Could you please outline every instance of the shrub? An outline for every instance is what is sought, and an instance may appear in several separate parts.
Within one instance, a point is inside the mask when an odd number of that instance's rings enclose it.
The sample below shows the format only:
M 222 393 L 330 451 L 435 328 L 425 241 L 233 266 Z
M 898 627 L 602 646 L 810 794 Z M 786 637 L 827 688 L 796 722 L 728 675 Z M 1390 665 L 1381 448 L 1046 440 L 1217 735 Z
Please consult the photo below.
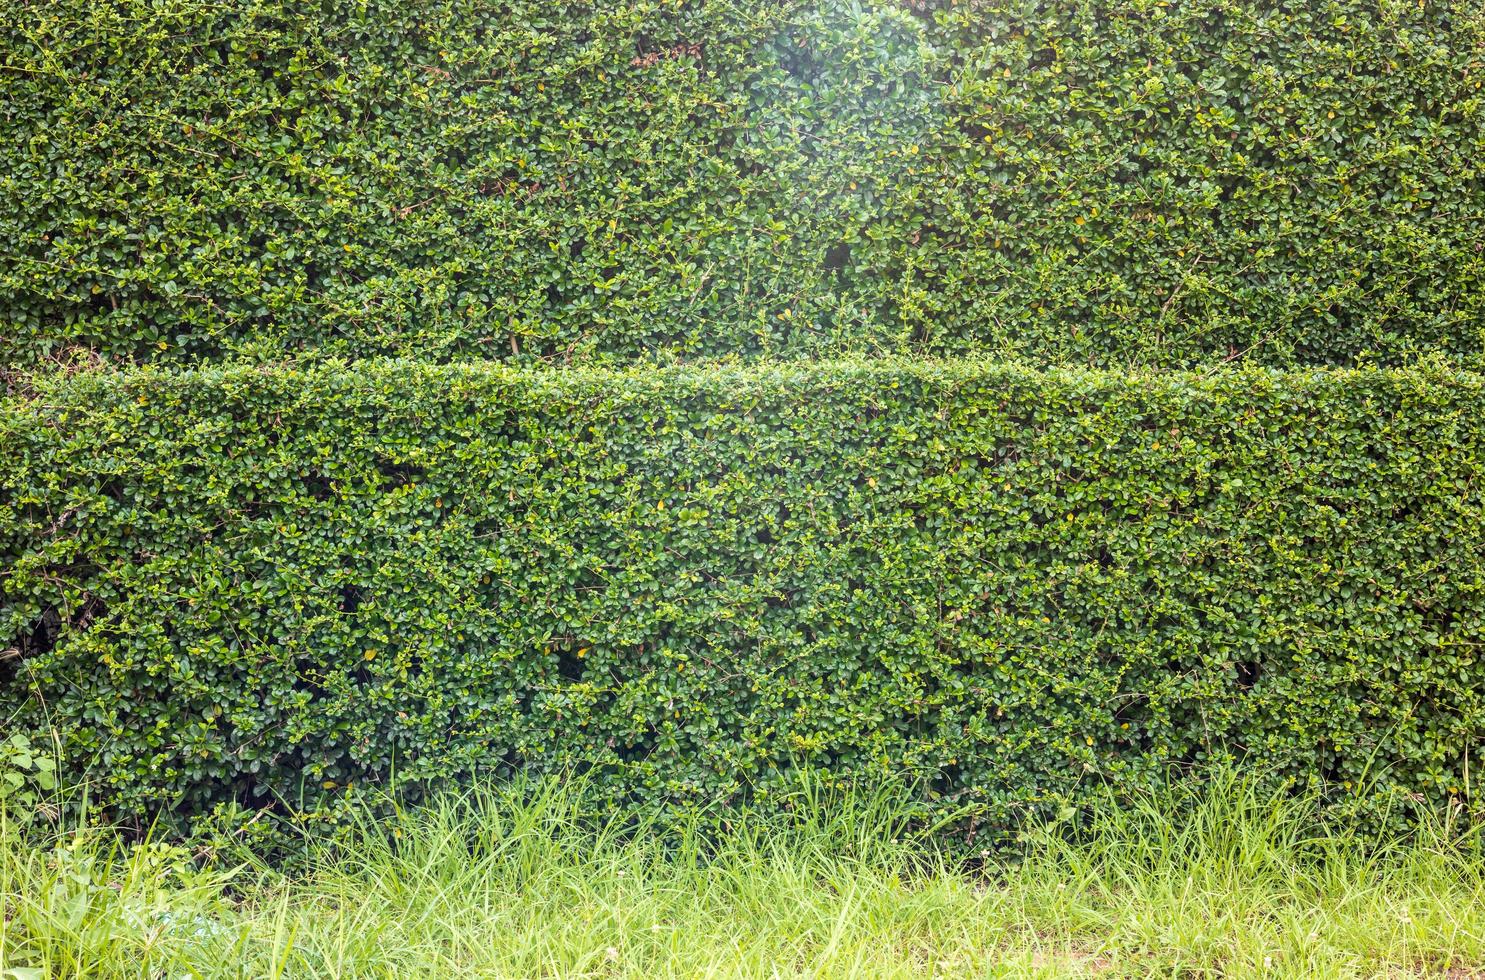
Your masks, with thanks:
M 1478 376 L 1435 369 L 1140 374 L 892 361 L 611 372 L 383 363 L 82 374 L 44 379 L 0 407 L 0 631 L 20 655 L 0 659 L 0 690 L 30 726 L 56 725 L 70 771 L 121 812 L 204 813 L 218 803 L 323 807 L 357 785 L 417 787 L 461 774 L 585 770 L 614 803 L 667 813 L 707 802 L 764 801 L 801 765 L 869 779 L 904 773 L 926 777 L 925 797 L 944 812 L 969 804 L 994 829 L 1029 810 L 1079 802 L 1100 786 L 1152 786 L 1168 769 L 1239 757 L 1384 818 L 1479 790 L 1480 765 L 1468 766 L 1485 720 L 1485 668 L 1478 657 L 1485 587 L 1485 391 Z
M 17 27 L 0 35 L 6 87 L 0 137 L 0 363 L 27 364 L 77 345 L 127 359 L 279 358 L 287 348 L 360 356 L 623 362 L 645 354 L 1008 351 L 1039 362 L 1168 366 L 1244 357 L 1272 365 L 1401 363 L 1428 349 L 1479 359 L 1485 315 L 1481 16 L 1476 1 L 1068 0 L 913 0 L 909 3 L 779 2 L 364 2 L 63 0 L 20 6 Z

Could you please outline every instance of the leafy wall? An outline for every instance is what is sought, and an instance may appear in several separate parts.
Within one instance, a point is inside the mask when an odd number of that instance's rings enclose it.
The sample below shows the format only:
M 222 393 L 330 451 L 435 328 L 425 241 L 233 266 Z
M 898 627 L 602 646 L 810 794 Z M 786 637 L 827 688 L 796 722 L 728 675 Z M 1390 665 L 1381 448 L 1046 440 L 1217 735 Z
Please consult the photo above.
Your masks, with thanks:
M 0 42 L 6 109 L 0 116 L 0 359 L 26 364 L 81 346 L 116 360 L 276 359 L 297 351 L 434 358 L 620 362 L 673 355 L 987 351 L 1043 363 L 1168 366 L 1244 358 L 1275 365 L 1401 363 L 1426 350 L 1477 360 L 1482 350 L 1485 24 L 1474 1 L 1097 0 L 840 3 L 639 0 L 620 4 L 421 2 L 86 2 L 32 3 Z

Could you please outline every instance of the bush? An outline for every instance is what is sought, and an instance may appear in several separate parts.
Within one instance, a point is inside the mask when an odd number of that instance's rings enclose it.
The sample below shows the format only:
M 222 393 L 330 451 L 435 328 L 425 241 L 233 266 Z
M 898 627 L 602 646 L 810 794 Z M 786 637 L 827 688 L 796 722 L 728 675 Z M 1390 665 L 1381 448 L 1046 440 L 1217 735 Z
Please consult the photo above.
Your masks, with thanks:
M 1436 369 L 1138 374 L 890 361 L 613 372 L 381 363 L 80 374 L 43 380 L 0 408 L 0 633 L 20 655 L 0 659 L 0 688 L 28 726 L 56 725 L 69 769 L 119 811 L 200 815 L 219 803 L 324 807 L 356 786 L 419 787 L 461 774 L 586 770 L 614 803 L 667 813 L 709 802 L 766 801 L 801 765 L 865 779 L 910 773 L 940 813 L 971 805 L 982 828 L 1084 798 L 1101 786 L 1154 786 L 1169 769 L 1234 758 L 1312 784 L 1382 820 L 1480 790 L 1468 757 L 1485 723 L 1485 669 L 1476 653 L 1485 614 L 1485 389 L 1479 376 Z
M 1272 365 L 1399 363 L 1430 349 L 1478 360 L 1485 320 L 1485 136 L 1480 105 L 1485 30 L 1476 0 L 1279 2 L 1268 0 L 991 0 L 884 3 L 631 0 L 625 4 L 420 2 L 204 3 L 199 0 L 63 0 L 20 6 L 18 26 L 0 36 L 6 107 L 0 121 L 0 363 L 27 364 L 81 346 L 114 358 L 181 361 L 232 355 L 271 360 L 298 349 L 362 356 L 622 362 L 647 354 L 1008 351 L 1038 362 L 1168 366 L 1244 357 Z

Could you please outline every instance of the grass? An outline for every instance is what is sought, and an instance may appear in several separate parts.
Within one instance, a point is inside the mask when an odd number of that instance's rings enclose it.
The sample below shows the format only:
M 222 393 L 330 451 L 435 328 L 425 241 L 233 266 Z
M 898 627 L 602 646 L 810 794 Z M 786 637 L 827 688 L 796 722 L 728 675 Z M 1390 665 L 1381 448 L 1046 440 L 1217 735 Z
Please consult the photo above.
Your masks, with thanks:
M 626 833 L 582 818 L 581 794 L 551 783 L 520 791 L 483 789 L 359 828 L 352 847 L 318 849 L 305 869 L 288 876 L 256 862 L 204 870 L 181 848 L 159 844 L 125 846 L 109 833 L 72 831 L 38 847 L 0 831 L 0 978 L 97 977 L 1101 977 L 1468 977 L 1485 968 L 1485 862 L 1472 837 L 1429 826 L 1407 840 L 1378 845 L 1336 828 L 1321 831 L 1313 803 L 1266 795 L 1234 777 L 1186 799 L 1182 789 L 1100 811 L 1079 835 L 1036 833 L 1024 861 L 968 871 L 910 838 L 888 793 L 825 796 L 804 788 L 789 822 L 746 820 L 720 837 L 692 831 Z

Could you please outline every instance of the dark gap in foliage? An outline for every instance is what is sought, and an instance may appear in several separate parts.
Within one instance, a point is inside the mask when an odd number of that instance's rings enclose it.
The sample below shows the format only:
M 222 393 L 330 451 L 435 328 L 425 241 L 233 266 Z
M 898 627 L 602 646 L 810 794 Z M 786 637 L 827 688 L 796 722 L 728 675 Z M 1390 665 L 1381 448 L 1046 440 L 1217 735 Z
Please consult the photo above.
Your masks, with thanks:
M 846 269 L 851 259 L 851 245 L 847 242 L 838 242 L 827 249 L 823 260 L 822 267 L 826 272 L 838 273 Z
M 608 740 L 608 747 L 619 761 L 624 763 L 641 764 L 650 759 L 657 747 L 657 733 L 653 728 L 648 726 L 641 732 L 621 740 L 612 738 Z
M 977 122 L 962 115 L 966 108 L 957 108 L 954 119 L 955 125 L 963 135 L 969 139 L 972 145 L 978 146 L 983 144 L 986 137 L 991 135 L 991 129 Z
M 1169 765 L 1183 774 L 1190 775 L 1201 771 L 1207 756 L 1206 746 L 1203 741 L 1193 737 L 1186 745 L 1178 755 L 1169 760 Z
M 963 792 L 961 785 L 962 773 L 961 767 L 957 763 L 952 762 L 942 764 L 936 768 L 928 781 L 928 787 L 931 799 L 946 798 L 951 801 Z
M 404 486 L 416 483 L 426 478 L 427 474 L 425 468 L 411 463 L 394 461 L 384 456 L 378 456 L 375 464 L 377 470 L 387 482 L 394 486 Z
M 300 472 L 305 491 L 312 499 L 322 502 L 330 500 L 334 495 L 331 481 L 321 470 L 315 469 Z
M 23 660 L 48 653 L 54 649 L 61 632 L 62 619 L 55 606 L 48 604 L 43 609 L 40 615 L 14 637 L 11 645 L 0 650 L 0 689 L 17 681 Z
M 290 686 L 293 691 L 308 695 L 308 704 L 312 706 L 326 699 L 329 693 L 324 683 L 323 673 L 325 666 L 316 661 L 301 658 L 293 675 Z M 345 651 L 348 656 L 355 651 Z
M 804 85 L 811 86 L 819 82 L 824 72 L 823 58 L 808 36 L 793 36 L 785 34 L 776 39 L 774 47 L 780 68 L 794 79 Z
M 19 647 L 21 659 L 50 653 L 55 647 L 62 632 L 62 617 L 56 605 L 48 604 L 20 638 Z
M 123 502 L 124 496 L 122 479 L 118 476 L 107 476 L 100 481 L 95 492 L 99 495 L 117 503 Z
M 376 682 L 376 672 L 373 662 L 363 656 L 352 661 L 354 665 L 347 673 L 348 678 L 353 682 L 357 689 L 364 690 Z
M 93 594 L 84 594 L 79 604 L 70 610 L 64 610 L 54 603 L 45 603 L 39 615 L 16 636 L 8 648 L 0 649 L 0 688 L 17 678 L 22 661 L 48 654 L 55 650 L 65 632 L 75 634 L 88 630 L 99 620 L 108 616 L 108 610 L 101 597 Z M 97 570 L 86 566 L 80 566 L 69 569 L 54 569 L 50 574 L 76 580 L 84 580 Z M 185 604 L 183 599 L 177 605 Z
M 1336 749 L 1335 746 L 1322 743 L 1317 748 L 1320 755 L 1320 764 L 1318 774 L 1320 781 L 1325 784 L 1340 785 L 1347 780 L 1347 769 L 1344 754 Z
M 562 645 L 555 650 L 554 657 L 559 677 L 570 682 L 577 682 L 583 679 L 585 666 L 582 658 L 578 656 L 577 648 Z

